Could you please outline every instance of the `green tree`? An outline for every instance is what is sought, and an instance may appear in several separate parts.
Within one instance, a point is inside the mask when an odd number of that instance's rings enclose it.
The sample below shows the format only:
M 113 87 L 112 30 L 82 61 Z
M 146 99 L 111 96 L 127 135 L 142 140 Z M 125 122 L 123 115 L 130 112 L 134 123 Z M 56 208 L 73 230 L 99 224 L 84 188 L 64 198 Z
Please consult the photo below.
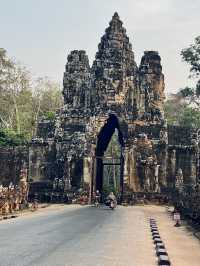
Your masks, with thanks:
M 169 125 L 176 125 L 186 127 L 190 127 L 199 128 L 200 126 L 200 115 L 199 108 L 194 106 L 194 104 L 189 101 L 183 96 L 181 92 L 178 92 L 178 93 L 171 95 L 167 101 L 165 103 L 164 108 L 165 112 L 165 116 Z
M 27 96 L 25 101 L 24 96 L 27 95 L 31 96 L 30 87 L 31 79 L 30 74 L 27 69 L 7 57 L 5 50 L 1 49 L 1 53 L 0 84 L 0 117 L 1 127 L 16 130 L 17 134 L 22 134 L 22 130 L 21 121 L 25 122 L 24 121 L 24 117 L 21 117 L 25 109 L 24 105 L 27 104 L 27 99 L 30 103 L 31 99 Z
M 200 73 L 200 36 L 198 36 L 191 45 L 187 48 L 181 51 L 181 55 L 183 60 L 190 65 L 190 73 L 189 78 L 193 78 L 195 81 L 195 86 L 191 88 L 192 87 L 187 87 L 180 89 L 178 93 L 172 95 L 165 103 L 165 114 L 169 124 L 173 124 L 189 127 L 200 127 L 200 98 L 200 81 L 199 77 Z
M 9 127 L 9 116 L 7 113 L 8 109 L 7 102 L 8 102 L 7 97 L 7 89 L 6 91 L 7 83 L 9 78 L 9 74 L 14 67 L 14 65 L 12 61 L 7 57 L 6 50 L 2 48 L 0 48 L 0 126 L 3 127 Z
M 23 145 L 27 143 L 26 140 L 25 136 L 22 134 L 18 134 L 14 131 L 10 129 L 1 129 L 0 132 L 0 146 L 12 146 L 12 147 L 14 146 Z
M 9 143 L 9 141 L 5 141 L 5 139 L 13 138 L 15 143 L 20 143 L 14 139 L 19 138 L 30 139 L 35 133 L 36 135 L 38 121 L 43 117 L 52 121 L 55 117 L 56 110 L 60 108 L 62 104 L 62 95 L 60 85 L 47 77 L 34 80 L 29 71 L 25 67 L 11 59 L 7 55 L 6 50 L 1 48 L 0 51 L 0 128 L 3 138 L 2 142 Z
M 61 91 L 60 84 L 56 82 L 51 80 L 47 77 L 43 77 L 45 78 L 39 78 L 35 81 L 33 91 L 33 107 L 34 117 L 35 131 L 32 133 L 36 134 L 37 130 L 37 125 L 38 121 L 42 118 L 45 118 L 49 120 L 53 120 L 55 118 L 55 114 L 58 109 L 62 106 L 63 102 L 62 94 Z
M 121 154 L 121 147 L 119 143 L 118 131 L 116 130 L 115 130 L 109 143 L 106 151 L 104 155 L 105 158 L 107 163 L 112 163 L 109 165 L 104 165 L 104 176 L 103 189 L 105 194 L 112 191 L 116 193 L 115 194 L 119 192 L 120 182 L 120 167 L 119 165 L 115 165 L 115 163 L 119 163 Z
M 185 100 L 180 93 L 175 93 L 177 94 L 171 94 L 168 98 L 164 105 L 164 109 L 166 120 L 167 118 L 167 123 L 170 125 L 179 125 L 180 117 L 184 110 L 187 106 L 187 104 L 185 101 Z
M 195 87 L 191 88 L 187 87 L 181 90 L 183 97 L 187 97 L 192 102 L 193 102 L 199 106 L 200 86 L 200 81 L 199 77 L 200 73 L 200 36 L 199 36 L 195 38 L 194 43 L 189 46 L 188 48 L 184 49 L 181 51 L 181 55 L 183 60 L 184 61 L 190 65 L 190 73 L 189 77 L 191 78 L 195 78 L 196 79 L 196 83 Z
M 200 128 L 200 114 L 199 110 L 191 107 L 186 107 L 181 114 L 179 118 L 179 125 L 185 127 L 187 127 Z
M 194 44 L 192 44 L 188 47 L 190 48 L 183 49 L 181 52 L 182 59 L 189 64 L 190 64 L 190 71 L 191 75 L 196 76 L 194 77 L 199 77 L 200 73 L 200 36 L 199 36 L 195 38 Z

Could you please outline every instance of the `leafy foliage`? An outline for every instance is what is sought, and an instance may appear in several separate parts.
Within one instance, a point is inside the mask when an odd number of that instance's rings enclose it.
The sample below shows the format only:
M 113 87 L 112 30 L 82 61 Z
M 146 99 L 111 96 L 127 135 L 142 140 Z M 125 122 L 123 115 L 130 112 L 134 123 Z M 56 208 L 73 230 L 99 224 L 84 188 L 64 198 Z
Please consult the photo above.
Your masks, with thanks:
M 190 47 L 182 50 L 181 55 L 184 61 L 190 64 L 190 71 L 193 75 L 198 77 L 200 74 L 200 36 L 199 36 L 195 38 L 195 40 L 194 44 L 190 45 Z
M 186 87 L 180 90 L 177 94 L 171 95 L 170 99 L 166 101 L 165 106 L 165 111 L 166 117 L 168 121 L 168 124 L 178 125 L 188 127 L 195 127 L 200 128 L 200 109 L 199 111 L 200 105 L 200 80 L 198 79 L 200 74 L 200 35 L 195 39 L 194 43 L 187 48 L 182 50 L 181 53 L 182 59 L 190 65 L 190 71 L 191 75 L 189 77 L 197 78 L 196 86 L 192 88 Z
M 0 146 L 15 146 L 22 145 L 26 144 L 26 137 L 22 134 L 17 134 L 15 131 L 6 129 L 3 130 L 4 129 L 0 130 Z
M 181 89 L 179 93 L 183 96 L 181 97 L 191 97 L 195 95 L 195 90 L 194 89 L 189 87 L 185 87 L 184 89 Z
M 181 114 L 179 118 L 179 122 L 180 126 L 187 127 L 200 128 L 200 114 L 199 110 L 195 109 L 191 107 L 186 107 Z
M 168 100 L 166 101 L 164 106 L 165 116 L 169 125 L 179 125 L 180 119 L 180 117 L 187 105 L 182 96 L 182 94 L 178 93 L 176 94 L 171 94 Z
M 121 148 L 119 142 L 117 129 L 115 131 L 111 138 L 110 142 L 104 155 L 104 157 L 106 161 L 106 163 L 111 163 L 111 165 L 104 165 L 104 174 L 103 187 L 103 191 L 105 191 L 105 194 L 110 192 L 112 191 L 116 193 L 119 192 L 120 186 L 120 169 L 119 165 L 114 165 L 113 163 L 119 162 L 121 153 Z
M 178 125 L 183 127 L 187 127 L 200 128 L 200 114 L 199 109 L 194 107 L 191 103 L 192 102 L 187 101 L 187 97 L 183 96 L 181 92 L 176 93 L 178 94 L 173 94 L 165 103 L 164 107 L 165 111 L 165 116 L 169 125 Z
M 49 111 L 44 114 L 44 118 L 48 120 L 53 121 L 55 120 L 55 116 L 56 116 L 55 112 L 51 111 Z
M 193 88 L 186 87 L 179 92 L 183 94 L 181 95 L 184 97 L 190 98 L 190 102 L 194 102 L 194 103 L 199 105 L 200 103 L 198 103 L 198 99 L 200 95 L 200 80 L 197 78 L 199 78 L 200 72 L 200 36 L 199 36 L 195 38 L 194 44 L 191 45 L 187 48 L 182 50 L 181 53 L 182 59 L 190 65 L 190 71 L 191 75 L 188 77 L 194 77 L 198 79 L 196 84 L 197 85 Z
M 28 140 L 37 132 L 37 123 L 42 117 L 46 117 L 46 119 L 54 120 L 56 111 L 62 104 L 62 96 L 60 86 L 57 82 L 52 81 L 48 77 L 33 79 L 30 73 L 26 68 L 12 60 L 8 57 L 5 50 L 1 48 L 0 51 L 0 127 L 3 132 L 7 132 L 5 138 L 10 137 L 10 133 L 13 132 L 12 137 L 15 143 L 20 143 L 21 136 Z M 10 142 L 2 140 L 2 144 Z

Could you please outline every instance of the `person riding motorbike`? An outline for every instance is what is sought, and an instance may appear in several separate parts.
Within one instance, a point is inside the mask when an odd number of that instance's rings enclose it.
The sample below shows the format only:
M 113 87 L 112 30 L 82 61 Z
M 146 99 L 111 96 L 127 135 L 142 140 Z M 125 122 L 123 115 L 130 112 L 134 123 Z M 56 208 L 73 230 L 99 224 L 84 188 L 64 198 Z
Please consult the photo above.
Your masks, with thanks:
M 117 204 L 116 196 L 115 196 L 113 192 L 110 192 L 107 198 L 106 205 L 110 207 L 112 209 L 116 208 Z
M 100 203 L 101 195 L 98 189 L 95 194 L 95 206 L 98 207 L 99 207 Z

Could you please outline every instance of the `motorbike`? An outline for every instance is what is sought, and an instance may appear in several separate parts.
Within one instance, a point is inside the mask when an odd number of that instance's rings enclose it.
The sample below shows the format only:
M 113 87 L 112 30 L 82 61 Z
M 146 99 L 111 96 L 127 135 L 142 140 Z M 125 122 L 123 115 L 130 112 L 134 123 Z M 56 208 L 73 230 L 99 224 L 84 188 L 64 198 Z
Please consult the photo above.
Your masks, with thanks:
M 96 197 L 95 199 L 94 206 L 96 207 L 100 207 L 100 197 Z
M 105 205 L 109 207 L 109 208 L 113 210 L 117 207 L 117 203 L 116 200 L 108 199 L 105 203 Z

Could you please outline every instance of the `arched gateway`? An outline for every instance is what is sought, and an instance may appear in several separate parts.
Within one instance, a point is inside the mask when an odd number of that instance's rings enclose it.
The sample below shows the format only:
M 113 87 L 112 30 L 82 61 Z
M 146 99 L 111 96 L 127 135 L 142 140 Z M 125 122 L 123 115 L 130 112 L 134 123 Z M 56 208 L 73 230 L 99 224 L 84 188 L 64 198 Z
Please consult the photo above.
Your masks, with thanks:
M 110 165 L 114 167 L 118 165 L 119 167 L 119 178 L 118 176 L 119 182 L 119 190 L 123 195 L 123 187 L 124 165 L 124 156 L 123 152 L 124 148 L 124 141 L 123 134 L 120 128 L 119 122 L 117 118 L 114 114 L 110 114 L 105 124 L 102 128 L 98 136 L 97 144 L 96 149 L 96 177 L 95 188 L 101 192 L 102 192 L 103 188 L 104 174 L 105 166 L 106 166 Z M 106 161 L 107 157 L 105 157 L 105 153 L 107 149 L 112 137 L 116 130 L 117 130 L 118 144 L 119 142 L 120 150 L 120 154 L 111 154 L 112 157 L 108 157 L 108 160 Z

